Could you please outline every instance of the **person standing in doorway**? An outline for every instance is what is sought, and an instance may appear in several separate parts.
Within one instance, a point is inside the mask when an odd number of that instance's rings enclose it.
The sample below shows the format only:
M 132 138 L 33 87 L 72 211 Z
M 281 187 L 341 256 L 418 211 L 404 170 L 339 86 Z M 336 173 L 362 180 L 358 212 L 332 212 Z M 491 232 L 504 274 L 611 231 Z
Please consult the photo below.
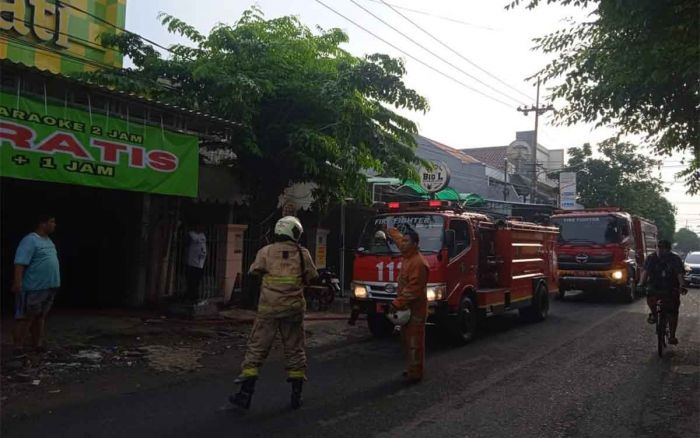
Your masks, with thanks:
M 47 214 L 38 215 L 35 231 L 25 236 L 18 245 L 14 261 L 14 276 L 12 290 L 15 295 L 15 316 L 16 322 L 14 334 L 14 345 L 18 352 L 24 349 L 27 336 L 31 333 L 31 346 L 38 351 L 44 350 L 44 337 L 46 317 L 53 304 L 56 292 L 60 286 L 60 271 L 57 250 L 53 242 L 49 236 L 54 232 L 56 225 L 55 216 Z
M 204 232 L 204 227 L 200 224 L 195 224 L 193 228 L 188 232 L 187 237 L 188 244 L 187 246 L 186 269 L 186 282 L 187 286 L 186 295 L 187 299 L 196 303 L 199 299 L 199 292 L 200 284 L 203 274 L 205 261 L 207 254 L 206 236 Z

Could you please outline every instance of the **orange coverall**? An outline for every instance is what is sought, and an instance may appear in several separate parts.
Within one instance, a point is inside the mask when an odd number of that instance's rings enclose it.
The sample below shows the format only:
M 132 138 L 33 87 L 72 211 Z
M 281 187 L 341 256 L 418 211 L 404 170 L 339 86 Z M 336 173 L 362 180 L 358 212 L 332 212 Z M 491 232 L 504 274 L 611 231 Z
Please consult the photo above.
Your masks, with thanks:
M 407 360 L 407 379 L 413 381 L 421 380 L 423 376 L 425 355 L 425 325 L 427 317 L 427 286 L 429 265 L 420 253 L 417 246 L 413 246 L 396 228 L 390 228 L 388 232 L 401 251 L 402 257 L 402 266 L 398 279 L 397 298 L 391 303 L 394 307 L 401 310 L 410 309 L 411 313 L 410 321 L 405 325 L 401 327 L 401 341 Z

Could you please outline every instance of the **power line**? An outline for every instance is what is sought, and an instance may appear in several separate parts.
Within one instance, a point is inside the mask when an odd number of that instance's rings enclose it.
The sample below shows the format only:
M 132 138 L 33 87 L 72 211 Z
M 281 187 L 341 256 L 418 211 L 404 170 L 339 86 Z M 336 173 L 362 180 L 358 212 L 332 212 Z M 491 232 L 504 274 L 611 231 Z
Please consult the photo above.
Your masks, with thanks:
M 474 88 L 454 77 L 432 66 L 384 39 L 360 24 L 339 12 L 320 0 L 313 0 L 357 27 L 406 56 L 433 71 L 448 79 L 449 79 L 458 84 L 491 100 L 495 101 L 511 109 L 511 105 L 495 97 L 489 95 L 479 90 Z
M 0 34 L 0 40 L 11 42 L 47 52 L 56 55 L 60 56 L 85 65 L 89 65 L 98 68 L 108 70 L 118 70 L 115 66 L 102 63 L 98 61 L 90 60 L 86 58 L 82 58 L 63 52 L 59 52 L 50 47 L 31 42 L 7 35 Z
M 523 103 L 518 99 L 513 97 L 503 92 L 483 81 L 446 59 L 432 51 L 428 48 L 405 33 L 395 27 L 354 0 L 349 0 L 354 4 L 373 17 L 422 49 L 429 54 L 474 80 L 493 91 L 501 95 L 518 103 Z
M 525 97 L 530 101 L 532 98 L 514 87 L 510 85 L 496 76 L 464 56 L 463 55 L 446 44 L 416 23 L 390 4 L 383 0 L 380 0 L 382 3 L 409 22 L 424 33 L 444 47 L 479 70 L 486 74 L 505 86 Z
M 63 35 L 70 37 L 70 38 L 84 43 L 90 47 L 94 49 L 101 50 L 108 50 L 122 54 L 118 50 L 110 47 L 107 47 L 97 43 L 69 33 L 64 32 L 45 26 L 28 21 L 20 18 L 14 17 L 13 21 L 21 22 L 25 24 L 29 25 L 54 32 Z
M 392 4 L 395 8 L 431 17 L 438 19 L 444 20 L 463 25 L 495 32 L 500 32 L 500 30 L 489 27 L 476 24 L 457 19 L 450 17 L 436 14 L 426 11 L 414 9 L 394 4 Z M 375 3 L 382 4 L 381 0 L 368 0 Z
M 177 56 L 182 56 L 191 61 L 191 59 L 173 50 L 143 36 L 134 32 L 128 30 L 98 16 L 80 8 L 74 5 L 58 0 L 57 3 L 58 6 L 64 6 L 74 10 L 82 13 L 104 24 L 121 31 L 133 36 L 135 36 L 161 49 L 171 53 Z

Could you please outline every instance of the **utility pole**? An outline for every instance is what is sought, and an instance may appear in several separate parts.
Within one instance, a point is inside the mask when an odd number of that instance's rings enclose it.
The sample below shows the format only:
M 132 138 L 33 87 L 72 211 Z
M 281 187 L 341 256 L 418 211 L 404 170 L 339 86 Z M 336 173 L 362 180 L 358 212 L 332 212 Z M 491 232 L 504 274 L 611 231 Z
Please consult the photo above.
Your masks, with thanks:
M 340 256 L 339 277 L 341 288 L 341 297 L 345 297 L 345 276 L 346 238 L 346 203 L 354 201 L 354 198 L 347 197 L 342 200 L 340 207 L 341 221 L 341 226 L 340 247 L 341 245 Z
M 504 157 L 504 181 L 503 196 L 503 200 L 507 202 L 508 186 L 507 187 L 508 180 L 508 159 Z
M 535 113 L 535 123 L 533 143 L 532 164 L 532 185 L 530 197 L 530 203 L 535 203 L 537 191 L 537 157 L 538 127 L 539 115 L 543 114 L 547 111 L 552 111 L 555 109 L 551 104 L 546 106 L 540 106 L 539 102 L 540 92 L 540 79 L 538 76 L 536 95 L 536 101 L 534 106 L 526 107 L 518 107 L 517 110 L 527 116 L 531 111 Z

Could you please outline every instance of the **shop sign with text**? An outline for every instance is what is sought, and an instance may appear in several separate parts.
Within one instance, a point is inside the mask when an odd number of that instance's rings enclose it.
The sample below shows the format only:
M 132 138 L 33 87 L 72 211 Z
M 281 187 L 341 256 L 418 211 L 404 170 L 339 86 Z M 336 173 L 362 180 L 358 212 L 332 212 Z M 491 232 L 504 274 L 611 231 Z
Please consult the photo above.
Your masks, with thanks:
M 104 188 L 196 197 L 198 189 L 198 139 L 194 136 L 178 133 L 117 118 L 100 115 L 77 109 L 0 92 L 0 176 L 21 179 L 83 185 Z

